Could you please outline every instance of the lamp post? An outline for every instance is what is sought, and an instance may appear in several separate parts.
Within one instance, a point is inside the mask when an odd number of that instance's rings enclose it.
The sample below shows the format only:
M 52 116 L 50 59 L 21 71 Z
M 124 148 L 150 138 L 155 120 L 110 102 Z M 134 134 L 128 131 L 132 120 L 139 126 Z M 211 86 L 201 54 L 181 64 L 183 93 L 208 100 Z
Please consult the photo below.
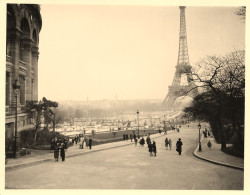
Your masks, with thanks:
M 201 152 L 202 151 L 201 144 L 200 130 L 201 128 L 200 121 L 198 125 L 199 133 L 199 151 Z
M 18 139 L 17 134 L 17 98 L 20 87 L 20 85 L 17 79 L 15 79 L 15 83 L 12 85 L 14 94 L 15 96 L 15 128 L 14 143 L 14 158 L 17 158 L 17 137 Z
M 139 111 L 137 109 L 138 122 L 138 136 L 139 134 Z

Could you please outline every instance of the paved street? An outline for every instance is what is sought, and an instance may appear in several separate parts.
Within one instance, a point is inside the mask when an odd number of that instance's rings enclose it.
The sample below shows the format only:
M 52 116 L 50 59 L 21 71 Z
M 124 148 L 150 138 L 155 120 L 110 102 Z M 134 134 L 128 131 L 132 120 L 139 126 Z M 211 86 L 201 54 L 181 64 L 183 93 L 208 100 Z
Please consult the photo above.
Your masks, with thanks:
M 193 156 L 193 152 L 197 144 L 197 140 L 198 136 L 196 128 L 183 126 L 180 133 L 173 132 L 166 137 L 173 139 L 173 147 L 178 138 L 181 137 L 183 142 L 183 154 L 179 156 L 174 147 L 171 151 L 164 148 L 164 142 L 166 135 L 160 137 L 155 139 L 158 152 L 156 157 L 150 157 L 146 145 L 142 147 L 132 145 L 106 150 L 94 152 L 70 158 L 66 158 L 66 162 L 48 162 L 33 166 L 6 171 L 6 188 L 31 189 L 164 189 L 168 190 L 173 189 L 180 190 L 199 189 L 208 190 L 206 189 L 219 190 L 243 190 L 243 171 L 213 164 L 199 159 Z

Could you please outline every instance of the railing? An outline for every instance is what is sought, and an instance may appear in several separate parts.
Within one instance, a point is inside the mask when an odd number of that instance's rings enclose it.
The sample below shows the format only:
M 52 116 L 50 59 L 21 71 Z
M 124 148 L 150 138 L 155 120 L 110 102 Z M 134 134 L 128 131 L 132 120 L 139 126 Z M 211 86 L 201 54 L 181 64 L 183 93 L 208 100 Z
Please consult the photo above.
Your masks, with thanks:
M 23 61 L 19 60 L 19 71 L 23 72 L 25 75 L 27 72 L 27 63 Z
M 12 58 L 11 56 L 6 55 L 6 61 L 11 62 Z
M 19 65 L 25 68 L 26 70 L 27 63 L 23 61 L 19 60 Z

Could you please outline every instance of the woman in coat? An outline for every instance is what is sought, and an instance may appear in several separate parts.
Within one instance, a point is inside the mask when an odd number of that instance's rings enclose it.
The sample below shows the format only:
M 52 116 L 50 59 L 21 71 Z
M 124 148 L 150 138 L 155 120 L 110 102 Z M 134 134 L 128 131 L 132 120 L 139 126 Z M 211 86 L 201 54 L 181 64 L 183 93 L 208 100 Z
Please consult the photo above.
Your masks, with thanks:
M 180 137 L 176 143 L 176 150 L 179 154 L 180 156 L 182 151 L 182 146 L 183 144 L 181 140 L 181 139 Z
M 169 147 L 171 151 L 172 146 L 172 142 L 171 137 L 168 141 Z

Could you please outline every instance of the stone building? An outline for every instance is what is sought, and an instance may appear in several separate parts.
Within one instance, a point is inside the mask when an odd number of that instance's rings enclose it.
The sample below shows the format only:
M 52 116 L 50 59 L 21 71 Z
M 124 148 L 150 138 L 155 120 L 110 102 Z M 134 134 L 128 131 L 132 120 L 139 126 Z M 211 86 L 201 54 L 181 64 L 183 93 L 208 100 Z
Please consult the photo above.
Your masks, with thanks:
M 33 126 L 25 111 L 26 102 L 32 100 L 38 100 L 38 67 L 39 45 L 39 35 L 42 25 L 42 20 L 40 12 L 40 6 L 35 4 L 7 4 L 7 8 L 6 12 L 7 16 L 6 35 L 6 86 L 5 97 L 6 95 L 5 104 L 5 129 L 6 143 L 7 145 L 13 141 L 15 134 L 15 123 L 16 101 L 16 97 L 13 90 L 13 85 L 17 79 L 19 83 L 20 87 L 17 94 L 17 132 L 31 128 Z

